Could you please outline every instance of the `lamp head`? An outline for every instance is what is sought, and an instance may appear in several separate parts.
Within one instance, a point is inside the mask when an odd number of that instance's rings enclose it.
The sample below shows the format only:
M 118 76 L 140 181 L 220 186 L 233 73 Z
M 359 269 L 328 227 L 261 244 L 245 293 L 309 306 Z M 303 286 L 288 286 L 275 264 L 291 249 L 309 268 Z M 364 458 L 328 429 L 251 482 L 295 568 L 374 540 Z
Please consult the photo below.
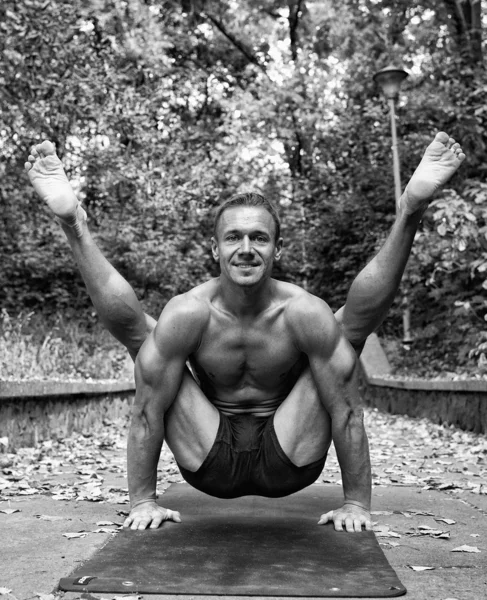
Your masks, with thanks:
M 404 70 L 391 65 L 389 65 L 376 73 L 373 77 L 374 81 L 381 87 L 383 92 L 387 99 L 397 99 L 402 81 L 407 78 L 409 74 Z

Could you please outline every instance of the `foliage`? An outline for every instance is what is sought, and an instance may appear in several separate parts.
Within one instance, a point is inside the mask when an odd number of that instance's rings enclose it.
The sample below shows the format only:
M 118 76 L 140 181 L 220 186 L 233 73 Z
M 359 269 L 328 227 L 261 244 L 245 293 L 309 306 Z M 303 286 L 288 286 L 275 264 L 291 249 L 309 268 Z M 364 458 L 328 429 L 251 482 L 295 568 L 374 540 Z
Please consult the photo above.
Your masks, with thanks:
M 12 316 L 3 308 L 0 323 L 0 378 L 7 380 L 59 379 L 64 381 L 68 379 L 111 379 L 116 378 L 133 379 L 133 365 L 124 350 L 113 341 L 105 330 L 94 323 L 84 326 L 78 321 L 66 321 L 62 315 L 46 323 L 45 319 L 30 313 Z

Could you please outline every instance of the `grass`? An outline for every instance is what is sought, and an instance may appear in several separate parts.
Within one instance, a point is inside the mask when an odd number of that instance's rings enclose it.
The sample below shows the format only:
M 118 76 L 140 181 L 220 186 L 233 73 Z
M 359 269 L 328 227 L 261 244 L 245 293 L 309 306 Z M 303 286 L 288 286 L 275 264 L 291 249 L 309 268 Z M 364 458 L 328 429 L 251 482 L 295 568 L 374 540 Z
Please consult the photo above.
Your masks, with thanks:
M 9 380 L 36 380 L 57 379 L 61 380 L 112 379 L 131 379 L 133 375 L 133 364 L 124 348 L 115 340 L 97 322 L 83 322 L 78 319 L 67 319 L 61 315 L 55 318 L 32 312 L 12 315 L 3 309 L 0 318 L 0 379 Z

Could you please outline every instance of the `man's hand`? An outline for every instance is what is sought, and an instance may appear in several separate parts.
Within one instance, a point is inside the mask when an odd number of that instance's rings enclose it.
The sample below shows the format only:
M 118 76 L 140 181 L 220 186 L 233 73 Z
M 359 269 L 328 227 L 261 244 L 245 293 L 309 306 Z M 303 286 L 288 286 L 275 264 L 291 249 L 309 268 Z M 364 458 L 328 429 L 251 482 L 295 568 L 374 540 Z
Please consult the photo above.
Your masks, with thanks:
M 153 500 L 150 500 L 137 505 L 133 508 L 123 524 L 124 528 L 130 528 L 134 530 L 143 530 L 147 528 L 158 528 L 163 521 L 170 520 L 177 522 L 181 522 L 180 512 L 164 508 L 160 506 Z
M 347 532 L 361 532 L 363 527 L 367 530 L 371 530 L 372 528 L 371 516 L 369 511 L 354 504 L 349 504 L 345 503 L 340 509 L 332 511 L 322 515 L 317 525 L 323 525 L 331 521 L 333 522 L 336 531 L 343 531 L 343 527 L 344 525 Z

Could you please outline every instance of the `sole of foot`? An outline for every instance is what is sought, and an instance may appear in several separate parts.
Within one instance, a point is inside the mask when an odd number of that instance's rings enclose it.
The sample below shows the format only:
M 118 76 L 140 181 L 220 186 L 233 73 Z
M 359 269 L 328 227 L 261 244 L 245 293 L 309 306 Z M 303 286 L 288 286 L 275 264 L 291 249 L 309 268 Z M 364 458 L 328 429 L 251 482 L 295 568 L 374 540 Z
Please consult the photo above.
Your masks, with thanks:
M 30 181 L 37 194 L 45 203 L 61 223 L 74 229 L 79 238 L 82 234 L 82 226 L 86 219 L 86 213 L 80 204 L 70 184 L 60 160 L 56 154 L 55 147 L 51 142 L 47 140 L 32 147 L 25 166 Z
M 465 159 L 465 155 L 460 145 L 445 132 L 438 132 L 433 140 L 426 149 L 421 161 L 410 180 L 407 186 L 400 205 L 407 214 L 413 214 L 419 211 L 424 211 L 436 191 L 448 181 L 457 170 Z

